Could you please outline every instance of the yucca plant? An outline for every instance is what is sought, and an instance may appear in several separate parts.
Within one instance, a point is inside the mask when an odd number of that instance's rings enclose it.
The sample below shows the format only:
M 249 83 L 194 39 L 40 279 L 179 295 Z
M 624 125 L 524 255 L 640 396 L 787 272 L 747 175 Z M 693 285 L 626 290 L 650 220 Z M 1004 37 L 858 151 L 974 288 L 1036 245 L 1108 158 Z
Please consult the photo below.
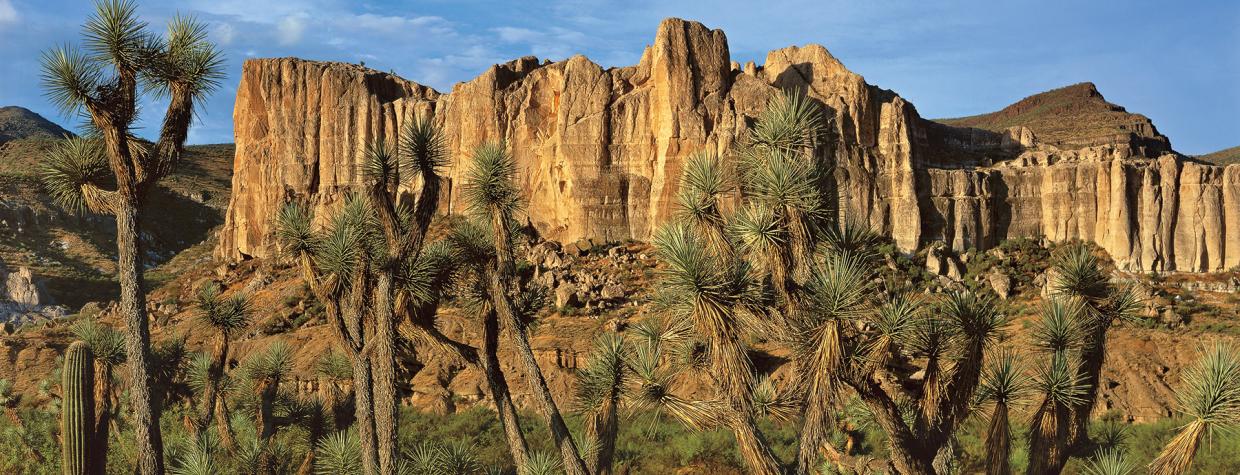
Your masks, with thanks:
M 276 411 L 279 392 L 281 382 L 291 370 L 291 351 L 283 341 L 277 340 L 269 345 L 265 350 L 251 356 L 243 362 L 240 371 L 246 379 L 245 391 L 253 401 L 254 423 L 259 454 L 258 464 L 254 467 L 261 473 L 273 473 L 276 462 L 274 458 L 272 443 L 278 426 Z
M 1136 469 L 1136 464 L 1129 458 L 1125 452 L 1117 448 L 1112 448 L 1108 449 L 1103 449 L 1087 461 L 1082 468 L 1082 473 L 1086 475 L 1131 475 Z
M 317 454 L 314 471 L 315 475 L 353 475 L 362 472 L 363 468 L 361 444 L 354 431 L 340 431 L 325 437 L 317 444 L 316 449 Z
M 1018 354 L 1012 351 L 1001 350 L 992 357 L 983 372 L 977 395 L 978 401 L 992 405 L 985 438 L 986 470 L 987 475 L 1008 475 L 1012 472 L 1009 460 L 1012 439 L 1009 415 L 1013 405 L 1019 404 L 1028 394 L 1030 389 Z
M 1176 394 L 1180 410 L 1190 420 L 1149 465 L 1150 473 L 1156 475 L 1175 475 L 1187 473 L 1204 438 L 1215 431 L 1232 429 L 1240 425 L 1240 348 L 1227 343 L 1215 343 L 1202 349 L 1198 361 L 1184 372 L 1181 384 Z
M 585 418 L 585 428 L 587 440 L 597 450 L 582 452 L 591 454 L 587 461 L 589 472 L 598 475 L 608 475 L 612 473 L 616 440 L 619 430 L 619 408 L 631 378 L 627 363 L 629 351 L 623 336 L 612 333 L 603 333 L 597 337 L 586 364 L 576 372 L 577 385 L 575 392 L 575 401 L 578 409 Z
M 1069 440 L 1072 447 L 1081 449 L 1089 444 L 1088 424 L 1099 390 L 1099 383 L 1106 353 L 1107 332 L 1115 320 L 1132 318 L 1140 309 L 1141 303 L 1131 288 L 1118 286 L 1110 281 L 1110 277 L 1101 260 L 1090 245 L 1085 243 L 1072 243 L 1057 251 L 1052 264 L 1054 278 L 1048 283 L 1052 293 L 1076 299 L 1081 307 L 1078 318 L 1082 335 L 1080 346 L 1078 370 L 1083 387 L 1082 397 L 1072 409 L 1072 423 L 1069 429 Z M 1062 466 L 1066 459 L 1056 463 Z
M 148 380 L 151 372 L 150 341 L 143 280 L 143 258 L 139 248 L 139 222 L 144 200 L 158 182 L 178 165 L 197 103 L 216 89 L 223 76 L 223 54 L 209 41 L 206 24 L 181 15 L 171 18 L 165 35 L 154 34 L 138 15 L 135 3 L 121 0 L 100 0 L 83 28 L 86 52 L 68 45 L 45 52 L 42 59 L 42 80 L 48 98 L 66 114 L 88 118 L 89 138 L 69 140 L 47 155 L 41 178 L 53 197 L 69 209 L 113 215 L 116 220 L 121 315 L 125 322 L 127 361 L 130 371 L 130 399 L 138 447 L 137 472 L 148 475 L 164 473 L 158 407 L 153 403 Z M 138 103 L 146 96 L 169 101 L 156 142 L 149 147 L 132 136 L 131 129 L 139 115 Z
M 203 383 L 201 387 L 197 419 L 194 423 L 194 430 L 200 438 L 214 417 L 221 423 L 227 424 L 227 414 L 217 400 L 221 391 L 221 386 L 233 336 L 248 326 L 250 321 L 251 305 L 249 297 L 239 292 L 228 298 L 222 296 L 218 285 L 210 283 L 200 287 L 197 296 L 198 318 L 215 330 L 217 334 Z M 230 434 L 219 434 L 226 447 L 231 447 L 232 442 Z
M 1042 399 L 1031 419 L 1028 452 L 1036 455 L 1030 457 L 1027 473 L 1031 475 L 1053 474 L 1062 471 L 1064 464 L 1071 452 L 1070 442 L 1071 408 L 1081 403 L 1085 396 L 1086 388 L 1079 371 L 1075 357 L 1064 352 L 1055 352 L 1048 356 L 1049 360 L 1036 367 L 1036 373 L 1034 379 L 1034 388 Z
M 562 457 L 565 470 L 569 475 L 586 475 L 588 471 L 549 389 L 529 343 L 517 299 L 532 290 L 516 279 L 513 234 L 515 215 L 521 209 L 522 201 L 517 183 L 517 164 L 503 142 L 483 143 L 474 149 L 472 163 L 466 174 L 463 195 L 473 214 L 488 223 L 495 257 L 482 272 L 486 295 L 491 307 L 508 330 L 518 355 L 518 364 L 529 382 L 537 404 L 552 435 L 553 440 Z

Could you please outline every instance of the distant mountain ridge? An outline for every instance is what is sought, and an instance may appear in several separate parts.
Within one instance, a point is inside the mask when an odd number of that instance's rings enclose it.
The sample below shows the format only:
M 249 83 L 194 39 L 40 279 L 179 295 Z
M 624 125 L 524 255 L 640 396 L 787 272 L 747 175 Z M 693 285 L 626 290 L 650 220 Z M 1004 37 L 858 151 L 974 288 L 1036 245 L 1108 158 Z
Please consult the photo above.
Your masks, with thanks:
M 1000 132 L 1010 127 L 1019 126 L 1029 127 L 1040 143 L 1054 145 L 1061 148 L 1077 148 L 1125 142 L 1135 149 L 1144 148 L 1146 155 L 1153 156 L 1172 151 L 1169 139 L 1160 133 L 1149 118 L 1141 114 L 1130 113 L 1124 107 L 1108 102 L 1092 82 L 1083 82 L 1031 95 L 995 112 L 959 118 L 933 119 L 937 122 L 958 127 L 970 127 Z
M 1208 162 L 1217 165 L 1224 165 L 1240 163 L 1240 146 L 1236 146 L 1202 155 L 1196 156 L 1196 159 Z
M 0 143 L 25 138 L 62 138 L 66 136 L 73 136 L 74 134 L 55 123 L 28 109 L 18 106 L 2 106 L 0 110 Z

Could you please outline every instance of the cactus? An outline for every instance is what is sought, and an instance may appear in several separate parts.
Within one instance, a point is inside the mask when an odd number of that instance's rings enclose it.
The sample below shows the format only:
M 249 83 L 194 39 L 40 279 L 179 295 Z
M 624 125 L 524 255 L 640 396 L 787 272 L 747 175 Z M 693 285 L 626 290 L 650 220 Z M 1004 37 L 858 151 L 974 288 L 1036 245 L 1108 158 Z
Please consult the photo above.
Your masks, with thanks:
M 62 460 L 63 474 L 68 475 L 88 475 L 91 470 L 90 449 L 92 445 L 94 418 L 94 358 L 88 345 L 81 341 L 76 341 L 69 346 L 64 357 L 64 365 L 62 373 Z

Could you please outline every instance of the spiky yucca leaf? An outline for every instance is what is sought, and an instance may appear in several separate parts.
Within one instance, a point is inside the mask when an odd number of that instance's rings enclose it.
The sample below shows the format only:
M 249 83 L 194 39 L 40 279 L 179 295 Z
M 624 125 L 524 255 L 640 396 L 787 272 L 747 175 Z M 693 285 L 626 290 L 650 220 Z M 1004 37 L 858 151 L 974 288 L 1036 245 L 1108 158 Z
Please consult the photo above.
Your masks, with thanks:
M 195 100 L 201 100 L 218 88 L 223 77 L 224 58 L 222 52 L 209 39 L 207 24 L 191 16 L 177 14 L 169 22 L 165 39 L 150 35 L 145 47 L 148 51 L 148 58 L 144 63 L 142 72 L 148 89 L 158 97 L 168 97 L 175 86 L 185 88 Z
M 332 380 L 343 381 L 352 379 L 352 365 L 348 358 L 344 355 L 334 350 L 330 350 L 316 362 L 315 368 L 317 373 Z
M 882 243 L 884 237 L 872 229 L 869 224 L 855 219 L 850 218 L 838 223 L 824 226 L 822 232 L 822 245 L 829 251 L 840 253 L 849 253 L 869 257 L 874 256 L 878 245 Z
M 502 142 L 487 142 L 476 147 L 471 160 L 472 164 L 465 176 L 463 192 L 463 197 L 474 212 L 489 215 L 492 210 L 511 215 L 520 208 L 520 191 L 516 186 L 517 167 L 515 159 L 507 150 L 506 145 Z
M 44 162 L 40 165 L 39 176 L 44 186 L 55 201 L 62 207 L 71 212 L 83 213 L 89 210 L 103 213 L 108 210 L 92 208 L 92 202 L 82 189 L 83 185 L 96 185 L 108 177 L 109 171 L 106 157 L 101 143 L 97 140 L 78 137 L 69 138 L 53 147 L 44 157 Z
M 1007 404 L 1019 403 L 1029 395 L 1032 388 L 1029 383 L 1024 366 L 1021 362 L 1021 355 L 1009 350 L 1000 350 L 984 367 L 977 391 L 978 400 Z
M 400 165 L 396 150 L 381 139 L 367 144 L 363 154 L 363 164 L 362 171 L 365 178 L 386 187 L 386 186 L 396 184 L 399 178 L 399 169 Z
M 237 293 L 227 298 L 222 297 L 219 286 L 213 283 L 208 283 L 200 288 L 196 297 L 199 313 L 199 318 L 226 335 L 230 335 L 244 328 L 249 324 L 252 305 L 248 295 Z
M 777 387 L 770 375 L 764 374 L 756 382 L 754 386 L 753 399 L 754 413 L 761 417 L 766 417 L 779 422 L 789 422 L 795 420 L 798 414 L 798 404 L 792 399 L 791 395 Z
M 289 202 L 281 208 L 276 217 L 276 236 L 285 251 L 295 255 L 302 253 L 310 253 L 314 251 L 314 245 L 315 241 L 312 226 L 312 217 L 305 207 L 297 203 Z
M 601 410 L 607 402 L 616 403 L 628 381 L 626 364 L 627 356 L 627 348 L 624 337 L 614 333 L 607 332 L 599 335 L 595 340 L 594 347 L 585 366 L 578 369 L 576 374 L 577 384 L 575 392 L 575 402 L 580 411 L 588 413 Z
M 136 3 L 126 0 L 104 0 L 96 4 L 96 10 L 83 26 L 86 46 L 92 54 L 92 60 L 135 71 L 139 69 L 141 60 L 149 59 L 151 35 L 146 31 L 147 24 L 138 17 Z
M 107 365 L 116 366 L 124 363 L 127 357 L 125 349 L 125 338 L 123 333 L 108 326 L 99 323 L 93 319 L 84 319 L 73 326 L 73 332 L 78 339 L 86 343 L 90 348 L 95 357 L 96 362 L 100 362 Z
M 551 452 L 539 451 L 533 451 L 530 455 L 525 472 L 520 475 L 556 475 L 562 472 L 560 458 L 555 454 Z
M 744 191 L 747 196 L 761 203 L 782 209 L 792 209 L 800 211 L 810 218 L 822 218 L 824 212 L 817 168 L 808 158 L 785 151 L 775 150 L 762 150 L 756 155 L 747 157 L 743 162 L 741 176 L 743 180 Z
M 209 438 L 205 438 L 199 443 L 188 444 L 190 445 L 180 456 L 173 459 L 169 472 L 173 475 L 215 475 L 219 473 L 221 468 L 215 461 L 213 444 Z
M 1052 264 L 1056 274 L 1051 286 L 1054 291 L 1072 296 L 1077 296 L 1091 302 L 1101 302 L 1109 296 L 1111 289 L 1109 275 L 1102 267 L 1098 258 L 1087 244 L 1080 243 L 1069 245 L 1058 253 Z
M 1082 326 L 1085 309 L 1080 299 L 1073 297 L 1059 296 L 1050 298 L 1043 304 L 1040 316 L 1033 324 L 1030 333 L 1033 344 L 1037 348 L 1050 352 L 1063 352 L 1081 348 L 1084 330 Z
M 1150 464 L 1150 473 L 1158 475 L 1181 474 L 1187 472 L 1203 439 L 1214 430 L 1231 430 L 1240 425 L 1240 349 L 1236 345 L 1216 342 L 1201 350 L 1198 362 L 1184 372 L 1181 385 L 1177 393 L 1177 401 L 1181 411 L 1191 420 Z
M 814 148 L 820 141 L 824 132 L 824 121 L 821 108 L 811 99 L 802 93 L 781 91 L 769 99 L 764 110 L 751 133 L 750 142 L 754 145 L 789 151 L 797 151 Z
M 439 465 L 441 470 L 440 473 L 449 474 L 472 474 L 481 471 L 482 466 L 476 455 L 477 449 L 476 447 L 461 442 L 442 445 L 440 449 Z
M 41 57 L 41 82 L 46 96 L 51 103 L 65 115 L 76 115 L 81 112 L 83 106 L 103 81 L 103 70 L 97 67 L 90 57 L 77 48 L 66 45 L 44 52 Z
M 905 343 L 917 329 L 917 322 L 920 321 L 923 304 L 917 297 L 904 294 L 898 294 L 882 304 L 874 314 L 873 326 L 875 331 L 874 335 L 867 343 L 867 359 L 874 365 L 878 367 L 885 367 L 899 346 Z
M 403 153 L 403 164 L 411 171 L 423 173 L 434 172 L 448 164 L 449 157 L 446 138 L 441 127 L 435 125 L 433 113 L 421 114 L 402 129 L 400 145 Z
M 264 351 L 252 356 L 243 363 L 243 373 L 252 380 L 267 379 L 281 379 L 291 371 L 292 355 L 291 350 L 283 340 L 276 340 L 267 347 Z
M 1082 468 L 1082 473 L 1086 475 L 1128 475 L 1134 472 L 1136 468 L 1136 464 L 1121 450 L 1112 448 L 1103 450 L 1098 453 L 1087 461 Z
M 1085 389 L 1076 365 L 1070 355 L 1062 353 L 1055 353 L 1050 356 L 1050 361 L 1035 367 L 1035 375 L 1033 379 L 1033 387 L 1048 400 L 1064 406 L 1071 407 L 1083 401 Z
M 732 189 L 732 184 L 723 170 L 722 162 L 715 153 L 707 151 L 700 151 L 690 155 L 685 164 L 677 197 L 677 203 L 682 217 L 698 222 L 720 224 L 719 198 Z
M 317 443 L 314 471 L 316 475 L 350 475 L 361 473 L 362 466 L 360 441 L 355 433 L 351 430 L 337 432 L 324 437 Z
M 987 295 L 969 291 L 949 292 L 942 301 L 940 310 L 947 318 L 953 327 L 951 333 L 960 339 L 957 343 L 980 351 L 999 339 L 1007 319 L 999 310 L 993 299 Z M 981 364 L 981 361 L 966 361 L 965 364 Z
M 771 254 L 779 251 L 788 241 L 788 234 L 786 229 L 782 226 L 779 217 L 770 207 L 751 204 L 737 210 L 728 223 L 727 229 L 736 240 L 742 250 L 757 257 L 757 261 L 771 263 Z

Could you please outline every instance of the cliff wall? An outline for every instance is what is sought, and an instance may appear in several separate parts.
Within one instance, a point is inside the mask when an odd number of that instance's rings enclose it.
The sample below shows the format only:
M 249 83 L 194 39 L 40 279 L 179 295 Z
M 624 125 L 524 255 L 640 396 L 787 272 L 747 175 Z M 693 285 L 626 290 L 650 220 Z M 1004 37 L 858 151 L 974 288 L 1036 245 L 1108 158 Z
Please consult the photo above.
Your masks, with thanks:
M 822 104 L 829 120 L 830 139 L 822 154 L 838 164 L 834 177 L 839 214 L 892 236 L 903 250 L 941 239 L 958 250 L 989 247 L 1008 237 L 1041 235 L 1057 240 L 1078 238 L 1098 241 L 1125 269 L 1214 271 L 1240 265 L 1240 216 L 1234 205 L 1240 194 L 1234 170 L 1190 162 L 1176 154 L 1148 120 L 1105 102 L 1092 85 L 1080 85 L 1028 98 L 1000 113 L 937 123 L 920 118 L 915 108 L 895 93 L 866 83 L 820 46 L 790 47 L 770 52 L 762 65 L 732 63 L 725 34 L 694 22 L 668 18 L 636 66 L 604 68 L 579 55 L 556 63 L 526 57 L 494 67 L 444 94 L 398 77 L 348 64 L 314 62 L 291 58 L 246 61 L 234 111 L 237 148 L 232 197 L 216 255 L 233 260 L 272 254 L 272 218 L 284 201 L 303 200 L 320 212 L 331 208 L 357 181 L 364 144 L 377 138 L 394 139 L 404 121 L 431 111 L 445 129 L 452 162 L 446 169 L 445 212 L 462 212 L 459 186 L 474 145 L 504 139 L 517 159 L 530 222 L 548 239 L 646 239 L 673 214 L 673 198 L 685 157 L 703 148 L 723 153 L 747 131 L 771 94 L 783 88 L 804 91 Z M 1054 140 L 1039 142 L 1040 132 Z

